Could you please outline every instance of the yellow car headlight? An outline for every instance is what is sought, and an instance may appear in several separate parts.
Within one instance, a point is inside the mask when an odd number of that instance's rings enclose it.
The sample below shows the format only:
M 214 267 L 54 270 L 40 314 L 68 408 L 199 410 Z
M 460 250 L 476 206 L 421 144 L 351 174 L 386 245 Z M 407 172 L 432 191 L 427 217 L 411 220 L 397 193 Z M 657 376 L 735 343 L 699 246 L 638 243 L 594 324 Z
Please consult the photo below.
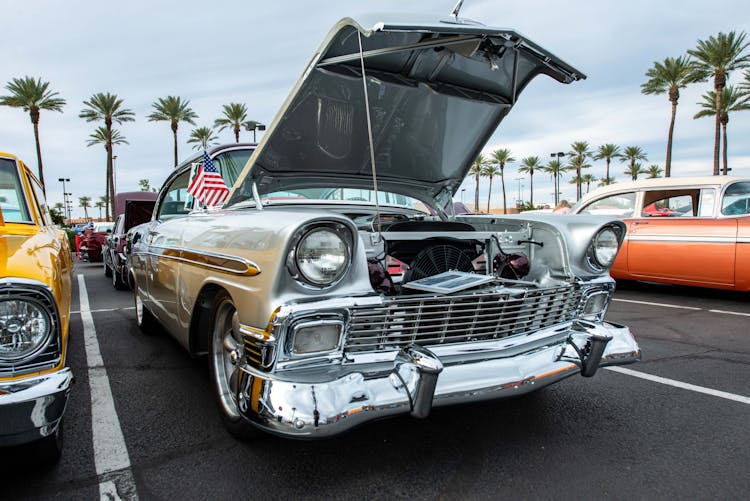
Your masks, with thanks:
M 0 362 L 16 362 L 32 356 L 45 348 L 50 340 L 52 329 L 52 321 L 48 312 L 44 305 L 30 298 L 22 299 L 8 299 L 0 300 Z

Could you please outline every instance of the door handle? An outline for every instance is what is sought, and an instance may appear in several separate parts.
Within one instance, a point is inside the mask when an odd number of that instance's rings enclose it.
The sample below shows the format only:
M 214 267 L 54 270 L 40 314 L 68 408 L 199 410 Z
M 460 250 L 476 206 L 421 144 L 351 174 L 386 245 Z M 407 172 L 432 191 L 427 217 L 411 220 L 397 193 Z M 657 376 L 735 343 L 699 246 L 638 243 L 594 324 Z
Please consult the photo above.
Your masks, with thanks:
M 645 225 L 650 224 L 646 221 L 635 221 L 631 224 L 636 225 Z

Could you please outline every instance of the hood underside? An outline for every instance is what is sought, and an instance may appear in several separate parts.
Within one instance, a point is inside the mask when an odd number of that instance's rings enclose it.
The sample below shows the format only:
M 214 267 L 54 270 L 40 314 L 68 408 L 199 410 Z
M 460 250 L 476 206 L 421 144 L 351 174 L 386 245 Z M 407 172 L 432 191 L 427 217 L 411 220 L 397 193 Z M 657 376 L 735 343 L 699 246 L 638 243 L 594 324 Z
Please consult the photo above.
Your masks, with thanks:
M 228 203 L 232 204 L 252 197 L 253 183 L 261 194 L 317 185 L 372 188 L 373 180 L 368 123 L 368 105 L 378 189 L 432 201 L 440 192 L 455 193 L 475 158 L 528 83 L 537 75 L 544 74 L 566 84 L 586 77 L 580 72 L 514 31 L 487 27 L 463 20 L 424 22 L 384 21 L 381 16 L 373 22 L 359 22 L 346 17 L 333 28 L 288 97 L 236 184 Z

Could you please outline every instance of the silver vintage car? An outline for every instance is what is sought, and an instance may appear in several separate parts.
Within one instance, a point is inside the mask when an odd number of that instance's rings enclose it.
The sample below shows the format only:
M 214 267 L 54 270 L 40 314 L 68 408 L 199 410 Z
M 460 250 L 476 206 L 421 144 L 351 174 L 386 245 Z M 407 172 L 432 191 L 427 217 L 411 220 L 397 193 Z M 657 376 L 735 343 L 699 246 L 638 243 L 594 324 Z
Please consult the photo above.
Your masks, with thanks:
M 451 201 L 473 160 L 528 83 L 540 73 L 565 84 L 584 78 L 581 73 L 520 34 L 456 18 L 434 21 L 381 18 L 365 20 L 342 19 L 328 34 L 240 174 L 224 177 L 235 184 L 223 209 L 206 209 L 188 195 L 189 168 L 177 169 L 161 189 L 152 221 L 130 231 L 130 267 L 138 325 L 146 332 L 159 325 L 194 355 L 207 354 L 218 405 L 227 428 L 239 438 L 250 438 L 259 430 L 296 438 L 329 437 L 371 420 L 407 413 L 426 418 L 434 406 L 518 396 L 577 374 L 590 377 L 602 366 L 635 362 L 641 350 L 627 327 L 603 321 L 615 285 L 608 272 L 626 232 L 622 222 L 608 217 L 541 215 L 503 217 L 453 214 Z

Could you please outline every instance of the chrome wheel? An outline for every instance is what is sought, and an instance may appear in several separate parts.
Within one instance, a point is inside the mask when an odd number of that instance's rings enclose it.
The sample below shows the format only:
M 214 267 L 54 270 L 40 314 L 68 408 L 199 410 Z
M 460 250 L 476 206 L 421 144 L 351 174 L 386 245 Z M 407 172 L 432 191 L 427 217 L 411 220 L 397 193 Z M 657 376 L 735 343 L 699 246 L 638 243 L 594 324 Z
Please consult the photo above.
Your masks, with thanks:
M 215 386 L 220 407 L 227 418 L 234 420 L 240 419 L 237 400 L 239 370 L 236 365 L 237 355 L 242 346 L 242 342 L 238 327 L 238 314 L 230 298 L 224 297 L 219 300 L 215 310 L 213 328 L 211 339 L 211 364 Z

